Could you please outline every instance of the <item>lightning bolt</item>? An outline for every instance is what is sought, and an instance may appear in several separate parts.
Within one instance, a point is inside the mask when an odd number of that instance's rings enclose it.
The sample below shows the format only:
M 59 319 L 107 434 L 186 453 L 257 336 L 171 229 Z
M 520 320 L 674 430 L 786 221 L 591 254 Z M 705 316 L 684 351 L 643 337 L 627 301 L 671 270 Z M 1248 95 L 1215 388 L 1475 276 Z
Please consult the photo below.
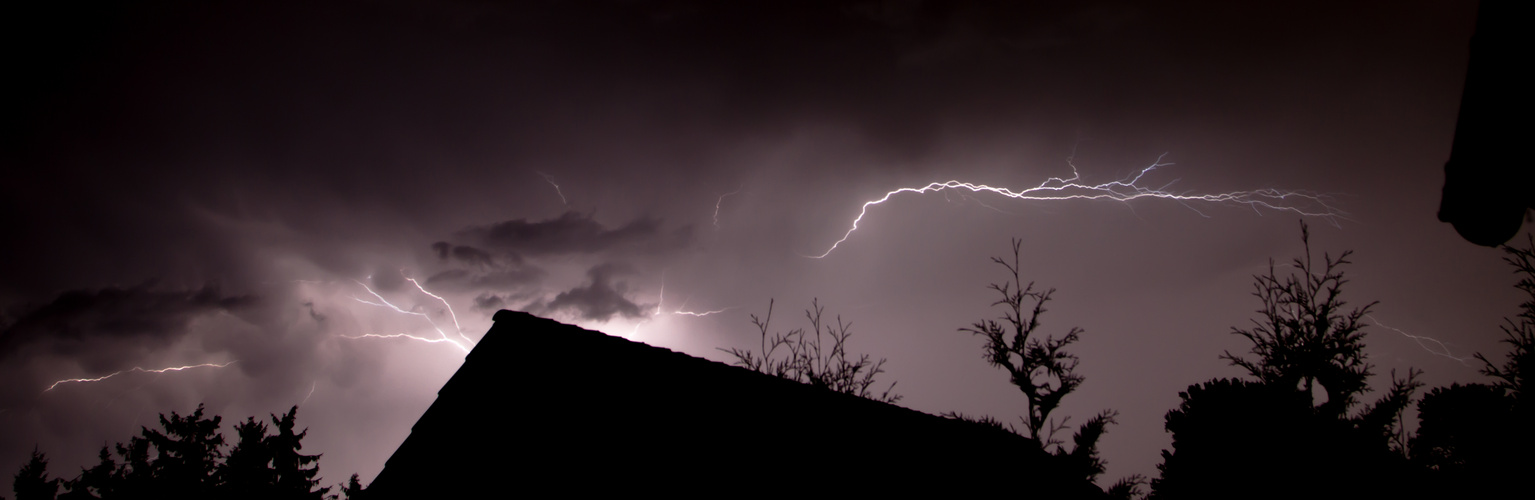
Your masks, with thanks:
M 713 224 L 716 230 L 720 230 L 719 219 L 719 215 L 722 203 L 725 198 L 732 195 L 738 194 L 744 186 L 744 184 L 734 191 L 720 195 L 717 200 L 715 210 L 713 216 Z
M 403 309 L 389 302 L 361 281 L 353 280 L 380 301 L 373 302 L 355 296 L 351 297 L 358 302 L 378 307 L 386 307 L 402 314 L 413 315 L 422 317 L 441 335 L 442 339 L 431 339 L 403 333 L 389 335 L 369 334 L 357 336 L 341 336 L 345 338 L 357 339 L 362 338 L 406 338 L 431 343 L 448 342 L 468 353 L 471 349 L 453 340 L 439 327 L 435 323 L 428 314 Z
M 662 312 L 662 304 L 664 303 L 665 281 L 665 273 L 663 269 L 661 284 L 659 289 L 658 300 L 656 305 L 656 309 L 653 315 L 660 315 Z
M 348 335 L 341 335 L 342 338 L 353 339 L 375 338 L 382 339 L 404 338 L 427 343 L 448 343 L 456 346 L 468 353 L 469 349 L 448 338 L 431 338 L 418 336 L 405 333 L 398 333 L 396 334 L 378 334 Z
M 1237 204 L 1247 205 L 1260 215 L 1263 208 L 1292 212 L 1303 216 L 1322 217 L 1336 224 L 1336 220 L 1344 215 L 1328 206 L 1322 196 L 1303 192 L 1266 189 L 1209 194 L 1182 194 L 1164 191 L 1171 183 L 1155 190 L 1138 184 L 1146 175 L 1158 168 L 1173 165 L 1162 161 L 1166 154 L 1162 154 L 1154 163 L 1123 179 L 1099 184 L 1082 184 L 1075 164 L 1068 160 L 1073 175 L 1068 178 L 1052 177 L 1036 186 L 1016 191 L 1006 188 L 958 181 L 934 182 L 921 187 L 905 187 L 890 191 L 880 198 L 863 203 L 860 212 L 842 238 L 836 241 L 823 254 L 803 257 L 823 259 L 851 237 L 872 206 L 884 203 L 897 194 L 907 193 L 922 194 L 960 188 L 975 193 L 992 193 L 1018 200 L 1110 200 L 1124 203 L 1141 198 L 1161 199 L 1175 201 L 1204 217 L 1209 217 L 1190 203 Z M 1291 200 L 1300 200 L 1307 206 L 1319 206 L 1320 210 L 1290 204 Z
M 702 317 L 726 312 L 734 308 L 733 306 L 722 309 L 698 312 L 678 310 L 673 312 L 673 314 L 680 315 L 684 315 L 696 317 Z
M 679 308 L 671 313 L 673 314 L 680 315 L 684 315 L 696 317 L 703 317 L 728 311 L 734 308 L 734 306 L 727 307 L 720 309 L 700 312 L 688 311 L 683 310 L 691 299 L 689 296 L 682 304 L 677 307 Z
M 451 306 L 446 299 L 438 295 L 432 293 L 428 291 L 414 278 L 407 277 L 405 278 L 418 288 L 421 292 L 442 302 L 446 308 L 454 324 L 455 329 L 459 336 L 467 343 L 474 344 L 468 337 L 463 334 L 461 326 Z
M 638 333 L 641 326 L 651 321 L 656 317 L 667 314 L 696 317 L 702 317 L 725 312 L 735 308 L 735 306 L 727 307 L 722 309 L 699 312 L 682 310 L 691 299 L 689 296 L 675 311 L 667 312 L 663 309 L 665 292 L 665 273 L 663 272 L 660 286 L 658 290 L 657 303 L 651 316 L 642 319 L 634 323 L 630 332 L 625 338 L 633 339 Z
M 83 383 L 98 382 L 126 373 L 164 373 L 206 367 L 213 367 L 222 368 L 227 366 L 236 362 L 235 360 L 220 364 L 216 363 L 209 363 L 153 369 L 145 369 L 141 367 L 135 367 L 125 370 L 121 370 L 104 376 L 92 378 L 77 378 L 65 379 L 54 382 L 46 389 L 42 392 L 47 392 L 52 390 L 60 385 L 68 383 Z
M 562 201 L 563 204 L 568 206 L 568 202 L 563 194 L 559 185 L 557 184 L 552 176 L 546 173 L 539 171 L 535 171 L 544 178 L 544 180 L 554 188 Z
M 1458 362 L 1467 367 L 1473 367 L 1470 363 L 1471 357 L 1459 357 L 1453 356 L 1449 348 L 1445 343 L 1430 337 L 1409 334 L 1399 329 L 1388 326 L 1382 323 L 1372 315 L 1365 315 L 1378 326 L 1394 331 L 1413 340 L 1426 351 L 1432 354 L 1450 359 Z
M 301 401 L 300 405 L 307 403 L 307 400 L 311 398 L 317 387 L 317 380 L 312 383 L 311 389 L 308 393 L 305 398 Z

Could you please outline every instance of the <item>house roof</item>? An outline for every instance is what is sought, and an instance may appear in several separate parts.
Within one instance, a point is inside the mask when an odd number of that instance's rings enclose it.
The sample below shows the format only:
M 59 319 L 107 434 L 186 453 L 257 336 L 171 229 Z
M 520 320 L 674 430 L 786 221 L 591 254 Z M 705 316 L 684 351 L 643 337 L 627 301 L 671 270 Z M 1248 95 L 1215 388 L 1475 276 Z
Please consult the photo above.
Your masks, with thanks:
M 516 491 L 587 493 L 650 490 L 703 494 L 793 492 L 865 492 L 913 487 L 1053 493 L 1055 497 L 1092 497 L 1101 493 L 1089 483 L 1052 472 L 1052 460 L 1028 439 L 993 427 L 942 417 L 816 387 L 504 309 L 494 315 L 494 326 L 472 350 L 368 489 L 373 498 L 504 495 Z

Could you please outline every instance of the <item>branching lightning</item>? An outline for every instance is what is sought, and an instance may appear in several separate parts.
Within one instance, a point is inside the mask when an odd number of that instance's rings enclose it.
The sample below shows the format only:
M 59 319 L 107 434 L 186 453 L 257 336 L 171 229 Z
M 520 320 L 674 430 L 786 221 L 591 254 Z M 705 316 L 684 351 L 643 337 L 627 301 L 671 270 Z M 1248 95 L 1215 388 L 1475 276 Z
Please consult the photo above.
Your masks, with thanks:
M 568 202 L 561 189 L 552 176 L 546 173 L 540 171 L 536 171 L 542 178 L 555 189 L 563 204 L 569 206 Z
M 1321 195 L 1303 192 L 1265 189 L 1208 194 L 1181 194 L 1164 190 L 1172 183 L 1159 188 L 1148 188 L 1138 184 L 1146 175 L 1159 167 L 1173 165 L 1161 161 L 1165 154 L 1153 164 L 1124 179 L 1100 184 L 1085 184 L 1080 182 L 1080 176 L 1075 165 L 1068 161 L 1073 173 L 1069 178 L 1052 177 L 1036 186 L 1017 191 L 1006 188 L 958 181 L 934 182 L 922 187 L 905 187 L 890 191 L 880 198 L 865 202 L 846 233 L 822 254 L 804 257 L 821 259 L 826 257 L 854 233 L 871 206 L 881 204 L 902 193 L 922 194 L 953 189 L 962 189 L 977 193 L 992 193 L 1014 199 L 1025 200 L 1110 200 L 1124 203 L 1141 198 L 1161 199 L 1175 201 L 1204 217 L 1209 217 L 1191 204 L 1193 203 L 1236 204 L 1246 205 L 1261 215 L 1263 209 L 1292 212 L 1303 216 L 1320 217 L 1335 223 L 1343 214 L 1329 206 Z M 1304 205 L 1291 204 L 1291 200 L 1302 200 Z
M 653 318 L 668 314 L 673 315 L 697 317 L 703 317 L 728 311 L 735 308 L 734 306 L 728 307 L 722 309 L 698 312 L 682 310 L 692 298 L 689 297 L 675 310 L 669 312 L 664 309 L 665 293 L 665 273 L 663 272 L 660 286 L 658 290 L 657 301 L 654 311 L 650 316 L 640 320 L 635 323 L 626 338 L 634 338 L 638 333 L 641 325 L 650 322 Z
M 403 314 L 419 316 L 425 318 L 430 325 L 441 335 L 441 339 L 432 339 L 403 333 L 387 335 L 375 334 L 368 334 L 357 336 L 341 336 L 354 339 L 365 338 L 404 338 L 431 343 L 448 342 L 467 353 L 471 350 L 464 345 L 452 339 L 439 327 L 435 323 L 428 314 L 420 312 L 403 309 L 389 302 L 361 281 L 353 280 L 380 301 L 375 302 L 352 296 L 352 298 L 358 302 L 378 307 L 385 307 Z
M 1410 334 L 1397 328 L 1391 327 L 1382 323 L 1372 315 L 1365 315 L 1378 326 L 1394 331 L 1413 340 L 1426 351 L 1432 354 L 1450 359 L 1458 362 L 1467 367 L 1473 367 L 1470 363 L 1471 357 L 1458 357 L 1453 355 L 1447 345 L 1443 342 L 1436 339 L 1424 336 Z
M 454 324 L 455 330 L 459 336 L 467 343 L 473 344 L 468 337 L 463 334 L 461 326 L 451 306 L 445 298 L 427 291 L 416 279 L 408 277 L 406 279 L 418 288 L 421 292 L 442 302 L 446 308 Z
M 195 368 L 212 367 L 222 368 L 227 366 L 236 362 L 235 360 L 223 363 L 208 363 L 171 367 L 156 369 L 147 369 L 140 367 L 136 367 L 111 373 L 100 377 L 90 378 L 75 378 L 59 380 L 51 384 L 44 392 L 50 391 L 62 384 L 71 383 L 83 383 L 98 382 L 126 373 L 163 373 L 187 370 Z

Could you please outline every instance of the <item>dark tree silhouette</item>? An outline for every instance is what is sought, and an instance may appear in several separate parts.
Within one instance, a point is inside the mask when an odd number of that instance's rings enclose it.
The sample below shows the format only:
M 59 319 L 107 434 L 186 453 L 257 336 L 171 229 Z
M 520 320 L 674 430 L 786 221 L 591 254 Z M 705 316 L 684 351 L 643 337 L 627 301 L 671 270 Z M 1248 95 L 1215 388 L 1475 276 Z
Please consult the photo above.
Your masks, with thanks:
M 1512 347 L 1501 367 L 1495 365 L 1479 352 L 1475 357 L 1484 363 L 1483 373 L 1499 380 L 1494 385 L 1522 404 L 1522 411 L 1528 412 L 1530 403 L 1521 397 L 1526 387 L 1527 375 L 1535 370 L 1535 234 L 1528 238 L 1526 248 L 1503 246 L 1507 254 L 1503 260 L 1513 266 L 1520 277 L 1516 287 L 1527 295 L 1520 307 L 1520 313 L 1514 318 L 1507 318 L 1502 328 L 1506 337 L 1503 341 Z
M 82 469 L 81 475 L 72 481 L 67 482 L 70 491 L 60 496 L 60 500 L 85 500 L 103 498 L 120 498 L 125 496 L 118 494 L 116 489 L 120 483 L 114 476 L 119 470 L 118 465 L 107 447 L 103 446 L 98 455 L 100 461 L 97 465 L 87 469 Z
M 734 348 L 721 350 L 734 357 L 736 365 L 760 372 L 845 393 L 889 403 L 898 402 L 902 396 L 892 393 L 894 382 L 878 395 L 871 390 L 878 374 L 883 373 L 884 357 L 875 362 L 866 353 L 852 359 L 847 350 L 851 324 L 837 315 L 835 325 L 823 318 L 824 308 L 813 298 L 811 309 L 805 310 L 810 329 L 795 329 L 785 333 L 768 333 L 774 302 L 770 300 L 767 314 L 761 318 L 754 314 L 749 317 L 760 334 L 759 352 Z
M 275 495 L 276 474 L 271 468 L 272 454 L 267 442 L 267 426 L 249 416 L 246 421 L 235 425 L 235 429 L 238 441 L 229 454 L 220 472 L 221 485 L 231 498 L 269 498 Z
M 35 449 L 30 459 L 14 477 L 13 490 L 18 500 L 55 500 L 60 484 L 60 479 L 49 479 L 46 470 L 47 464 L 46 455 Z
M 1263 305 L 1252 329 L 1233 328 L 1233 333 L 1253 341 L 1252 360 L 1225 352 L 1221 357 L 1248 371 L 1256 381 L 1214 380 L 1181 392 L 1182 404 L 1167 414 L 1166 429 L 1173 434 L 1173 450 L 1164 450 L 1160 477 L 1152 482 L 1152 498 L 1204 498 L 1217 497 L 1288 498 L 1318 496 L 1375 495 L 1404 491 L 1409 477 L 1398 418 L 1419 386 L 1416 369 L 1399 379 L 1392 372 L 1393 386 L 1381 399 L 1350 416 L 1359 395 L 1369 390 L 1366 380 L 1371 370 L 1364 353 L 1362 318 L 1374 303 L 1348 311 L 1341 294 L 1349 251 L 1335 259 L 1324 253 L 1320 269 L 1312 259 L 1307 225 L 1300 223 L 1305 256 L 1294 260 L 1294 271 L 1280 275 L 1271 261 L 1268 274 L 1255 276 L 1255 293 Z M 1317 403 L 1312 394 L 1319 388 L 1327 398 Z
M 307 433 L 307 429 L 294 433 L 297 406 L 293 406 L 284 416 L 271 416 L 278 433 L 266 439 L 266 447 L 271 453 L 273 468 L 276 478 L 275 484 L 278 498 L 307 499 L 321 500 L 331 487 L 316 488 L 319 482 L 317 478 L 320 454 L 306 455 L 298 452 L 302 449 L 301 441 Z
M 250 418 L 234 427 L 239 441 L 227 455 L 223 454 L 224 437 L 217 431 L 222 417 L 204 418 L 204 406 L 200 405 L 194 412 L 184 417 L 172 412 L 169 418 L 160 415 L 161 430 L 142 429 L 141 435 L 116 445 L 117 460 L 106 446 L 100 450 L 98 465 L 85 469 L 73 480 L 46 479 L 46 461 L 41 453 L 34 452 L 33 460 L 17 473 L 15 487 L 19 498 L 53 498 L 60 484 L 69 490 L 57 497 L 62 500 L 159 498 L 164 499 L 241 498 L 318 500 L 336 498 L 327 494 L 331 488 L 316 488 L 319 456 L 299 453 L 307 430 L 295 432 L 296 406 L 282 416 L 272 415 L 275 433 L 268 435 L 266 424 Z M 356 498 L 362 488 L 355 474 L 346 489 L 349 498 Z
M 1008 372 L 1011 382 L 1024 394 L 1027 404 L 1027 415 L 1022 418 L 1029 439 L 1056 456 L 1062 473 L 1091 480 L 1105 471 L 1105 464 L 1098 454 L 1097 443 L 1118 414 L 1112 410 L 1104 410 L 1080 426 L 1072 438 L 1073 446 L 1069 451 L 1053 436 L 1068 425 L 1068 417 L 1056 423 L 1052 416 L 1064 397 L 1074 391 L 1085 379 L 1074 371 L 1080 361 L 1077 356 L 1064 350 L 1070 344 L 1078 340 L 1082 329 L 1073 326 L 1060 338 L 1039 334 L 1040 316 L 1047 310 L 1043 307 L 1053 297 L 1054 289 L 1037 290 L 1033 281 L 1026 284 L 1021 281 L 1021 239 L 1011 240 L 1013 255 L 1011 262 L 995 256 L 991 260 L 1007 269 L 1009 281 L 989 285 L 1002 296 L 994 305 L 1004 306 L 1004 313 L 1000 321 L 987 319 L 975 323 L 970 327 L 958 329 L 984 338 L 984 360 Z M 1112 493 L 1119 495 L 1134 495 L 1143 479 L 1133 475 L 1110 488 Z M 999 426 L 998 422 L 988 417 L 974 419 L 951 413 L 953 417 L 968 419 Z
M 1340 416 L 1356 401 L 1356 395 L 1366 389 L 1371 366 L 1365 362 L 1362 319 L 1378 301 L 1344 313 L 1346 303 L 1340 296 L 1342 286 L 1347 283 L 1340 270 L 1352 252 L 1346 250 L 1336 260 L 1324 252 L 1321 270 L 1313 262 L 1309 242 L 1309 228 L 1302 222 L 1301 227 L 1304 257 L 1295 259 L 1292 265 L 1298 271 L 1279 276 L 1271 258 L 1268 275 L 1255 275 L 1254 295 L 1262 301 L 1261 321 L 1255 319 L 1252 329 L 1233 328 L 1233 332 L 1254 342 L 1251 352 L 1256 358 L 1251 360 L 1226 352 L 1221 357 L 1243 368 L 1262 383 L 1286 386 L 1301 386 L 1308 394 L 1319 384 L 1328 396 L 1317 411 L 1322 414 Z
M 353 473 L 346 484 L 341 486 L 341 498 L 345 500 L 364 500 L 367 496 L 363 486 L 360 482 L 359 475 Z
M 214 474 L 223 456 L 221 448 L 225 441 L 218 430 L 222 417 L 204 418 L 204 407 L 200 404 L 194 412 L 184 417 L 173 412 L 168 420 L 162 413 L 160 423 L 165 432 L 143 428 L 142 435 L 156 451 L 156 457 L 150 467 L 157 481 L 159 494 L 169 498 L 206 498 L 215 490 L 217 479 Z
M 1434 388 L 1418 403 L 1419 429 L 1409 444 L 1414 463 L 1429 469 L 1434 493 L 1487 497 L 1500 496 L 1523 490 L 1528 497 L 1531 487 L 1521 483 L 1522 477 L 1535 468 L 1535 435 L 1530 425 L 1535 419 L 1530 402 L 1524 398 L 1526 375 L 1535 364 L 1535 237 L 1531 237 L 1526 248 L 1505 247 L 1505 259 L 1520 277 L 1516 287 L 1527 295 L 1516 318 L 1507 318 L 1502 328 L 1506 337 L 1503 341 L 1512 347 L 1501 367 L 1479 353 L 1475 357 L 1484 363 L 1481 372 L 1495 380 L 1490 384 L 1454 384 L 1447 388 Z

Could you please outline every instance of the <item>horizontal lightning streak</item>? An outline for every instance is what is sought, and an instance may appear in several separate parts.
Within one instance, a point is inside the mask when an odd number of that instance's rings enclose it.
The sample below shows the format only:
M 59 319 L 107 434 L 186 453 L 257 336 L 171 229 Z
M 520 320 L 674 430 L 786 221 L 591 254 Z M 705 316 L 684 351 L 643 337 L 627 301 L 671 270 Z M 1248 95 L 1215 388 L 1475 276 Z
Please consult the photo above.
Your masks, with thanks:
M 1006 188 L 958 181 L 934 182 L 922 187 L 905 187 L 890 191 L 880 198 L 863 203 L 859 214 L 854 219 L 849 230 L 820 255 L 804 255 L 809 258 L 823 259 L 835 250 L 855 232 L 871 206 L 881 204 L 902 193 L 922 194 L 950 189 L 962 189 L 977 193 L 990 193 L 1021 200 L 1108 200 L 1126 203 L 1134 199 L 1147 198 L 1171 200 L 1182 204 L 1202 216 L 1209 217 L 1190 203 L 1246 204 L 1261 215 L 1261 209 L 1292 212 L 1304 216 L 1326 218 L 1334 223 L 1343 215 L 1334 210 L 1318 195 L 1300 192 L 1265 189 L 1209 194 L 1179 194 L 1136 185 L 1142 178 L 1157 168 L 1172 165 L 1161 161 L 1165 154 L 1153 164 L 1124 179 L 1098 184 L 1082 184 L 1075 165 L 1070 164 L 1074 175 L 1068 178 L 1051 177 L 1037 186 L 1017 191 Z M 1292 199 L 1299 199 L 1310 205 L 1321 206 L 1321 212 L 1287 204 Z
M 734 308 L 732 307 L 727 307 L 722 309 L 708 311 L 698 312 L 678 310 L 674 311 L 673 314 L 680 315 L 684 315 L 696 317 L 702 317 L 725 312 Z
M 98 382 L 126 373 L 163 373 L 186 370 L 195 368 L 212 367 L 223 368 L 237 361 L 230 361 L 222 364 L 216 363 L 208 363 L 171 367 L 156 369 L 147 369 L 140 367 L 135 367 L 125 370 L 121 370 L 104 376 L 91 378 L 75 378 L 60 380 L 55 382 L 48 387 L 44 392 L 50 391 L 62 384 L 69 383 L 81 383 Z
M 342 335 L 341 338 L 352 339 L 363 339 L 367 338 L 388 339 L 403 338 L 428 343 L 447 343 L 455 346 L 467 353 L 471 350 L 449 338 L 430 338 L 413 335 L 405 333 L 398 333 L 396 334 L 378 334 L 348 335 Z

